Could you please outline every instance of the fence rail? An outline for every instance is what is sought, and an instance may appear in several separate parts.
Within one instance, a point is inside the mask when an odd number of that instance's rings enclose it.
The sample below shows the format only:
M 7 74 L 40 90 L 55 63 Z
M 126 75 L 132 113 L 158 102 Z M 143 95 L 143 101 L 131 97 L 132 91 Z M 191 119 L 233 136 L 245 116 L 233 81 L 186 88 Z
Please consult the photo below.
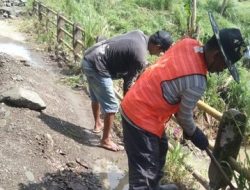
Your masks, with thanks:
M 62 15 L 63 14 L 58 13 L 40 2 L 36 0 L 33 3 L 33 12 L 37 15 L 40 22 L 45 21 L 46 30 L 51 30 L 49 23 L 56 27 L 56 35 L 57 43 L 65 46 L 73 53 L 75 61 L 81 59 L 83 54 L 83 50 L 85 49 L 84 38 L 85 32 L 83 28 L 78 24 L 72 22 Z M 197 104 L 198 108 L 204 111 L 208 114 L 215 118 L 216 120 L 221 121 L 223 114 L 202 101 L 200 99 Z M 249 169 L 242 167 L 234 158 L 230 157 L 229 159 L 229 163 L 233 170 L 239 172 L 243 172 L 248 180 L 250 181 L 250 173 Z M 197 173 L 189 166 L 185 165 L 186 169 L 191 172 L 196 179 L 203 185 L 205 189 L 208 189 L 208 183 L 201 175 Z M 116 95 L 121 101 L 122 96 L 115 90 Z M 66 36 L 72 40 L 69 42 L 65 41 Z M 71 27 L 71 32 L 67 30 Z M 213 148 L 210 144 L 210 149 L 214 149 Z M 176 120 L 173 118 L 174 122 Z
M 51 26 L 50 28 L 49 23 L 56 27 L 56 36 L 57 42 L 58 44 L 62 44 L 66 47 L 72 52 L 74 56 L 74 60 L 76 61 L 81 59 L 83 54 L 83 50 L 85 49 L 84 40 L 85 34 L 84 30 L 80 25 L 69 20 L 64 16 L 60 13 L 58 13 L 40 2 L 35 0 L 33 3 L 33 12 L 37 15 L 40 22 L 45 21 L 45 26 L 47 31 L 49 31 L 53 32 Z M 67 39 L 66 41 L 67 36 L 70 40 L 70 42 L 69 43 Z

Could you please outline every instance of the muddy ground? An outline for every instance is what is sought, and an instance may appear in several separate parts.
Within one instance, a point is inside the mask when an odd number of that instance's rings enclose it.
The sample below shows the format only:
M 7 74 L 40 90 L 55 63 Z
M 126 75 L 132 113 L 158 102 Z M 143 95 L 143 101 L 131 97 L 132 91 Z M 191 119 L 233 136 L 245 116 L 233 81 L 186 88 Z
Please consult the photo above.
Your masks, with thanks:
M 92 118 L 90 101 L 87 94 L 84 90 L 74 89 L 62 83 L 62 79 L 65 78 L 65 68 L 59 68 L 58 63 L 51 60 L 49 54 L 38 51 L 39 47 L 28 42 L 25 35 L 18 32 L 11 20 L 0 20 L 0 48 L 1 52 L 6 52 L 0 54 L 0 93 L 14 86 L 22 87 L 37 92 L 47 105 L 47 107 L 44 111 L 40 112 L 33 111 L 26 108 L 18 108 L 9 106 L 3 103 L 0 103 L 0 190 L 13 190 L 48 189 L 52 190 L 67 189 L 77 190 L 92 189 L 121 189 L 126 188 L 127 182 L 125 172 L 127 169 L 127 162 L 125 152 L 111 152 L 98 147 L 100 136 L 90 132 L 94 124 Z

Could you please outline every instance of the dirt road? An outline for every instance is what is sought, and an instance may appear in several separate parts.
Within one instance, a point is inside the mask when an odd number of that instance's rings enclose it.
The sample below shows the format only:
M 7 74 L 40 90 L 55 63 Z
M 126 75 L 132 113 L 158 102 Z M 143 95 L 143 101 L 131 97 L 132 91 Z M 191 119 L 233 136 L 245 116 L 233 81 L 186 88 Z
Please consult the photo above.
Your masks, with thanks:
M 78 190 L 91 189 L 117 189 L 121 190 L 127 188 L 127 176 L 125 175 L 127 168 L 127 160 L 125 152 L 116 153 L 105 150 L 98 147 L 100 136 L 90 132 L 94 124 L 92 119 L 90 103 L 88 96 L 85 91 L 70 88 L 59 81 L 64 77 L 63 69 L 58 67 L 57 63 L 52 61 L 47 54 L 36 50 L 36 46 L 28 42 L 24 34 L 19 33 L 11 21 L 5 20 L 0 20 L 0 93 L 14 86 L 22 87 L 37 92 L 47 105 L 47 107 L 42 113 L 23 108 L 19 108 L 11 107 L 1 102 L 0 107 L 0 190 L 12 190 L 49 189 L 53 190 L 66 189 Z

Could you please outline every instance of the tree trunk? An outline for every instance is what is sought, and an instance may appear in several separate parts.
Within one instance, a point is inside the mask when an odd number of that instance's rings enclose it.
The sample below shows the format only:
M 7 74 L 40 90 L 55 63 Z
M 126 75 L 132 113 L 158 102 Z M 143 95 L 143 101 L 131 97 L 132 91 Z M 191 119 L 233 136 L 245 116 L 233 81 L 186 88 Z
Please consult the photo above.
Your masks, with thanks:
M 192 8 L 191 23 L 191 29 L 192 33 L 194 33 L 196 29 L 196 3 L 197 5 L 196 0 L 192 0 L 192 7 L 190 8 Z
M 221 7 L 220 14 L 223 15 L 225 11 L 225 9 L 228 3 L 228 0 L 223 0 L 222 6 Z

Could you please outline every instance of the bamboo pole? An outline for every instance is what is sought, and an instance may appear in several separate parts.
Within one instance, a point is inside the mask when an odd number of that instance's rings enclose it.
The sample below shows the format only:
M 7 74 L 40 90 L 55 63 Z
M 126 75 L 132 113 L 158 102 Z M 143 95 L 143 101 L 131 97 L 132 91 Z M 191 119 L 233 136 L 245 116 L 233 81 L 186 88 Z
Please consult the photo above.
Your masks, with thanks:
M 203 110 L 210 115 L 219 121 L 220 121 L 222 117 L 222 113 L 218 111 L 204 102 L 200 100 L 197 102 L 197 107 L 202 110 Z

